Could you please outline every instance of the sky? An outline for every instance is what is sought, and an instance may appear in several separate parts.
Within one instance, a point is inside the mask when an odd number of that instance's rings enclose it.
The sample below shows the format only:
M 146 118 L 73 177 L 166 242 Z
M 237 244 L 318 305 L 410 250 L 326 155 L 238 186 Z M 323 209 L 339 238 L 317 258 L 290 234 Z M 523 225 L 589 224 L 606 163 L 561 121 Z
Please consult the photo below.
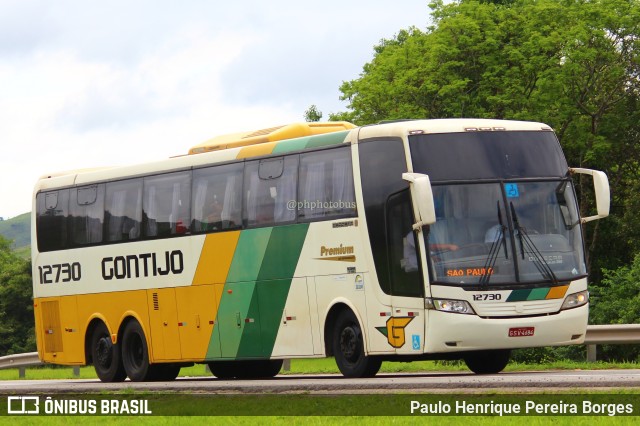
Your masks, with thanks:
M 6 219 L 30 211 L 33 187 L 39 176 L 56 171 L 143 163 L 186 153 L 190 147 L 218 135 L 304 121 L 304 111 L 314 103 L 324 116 L 347 109 L 347 103 L 339 100 L 341 82 L 356 79 L 374 55 L 373 46 L 411 26 L 425 30 L 429 22 L 428 0 L 327 0 L 312 3 L 298 0 L 245 1 L 185 0 L 113 0 L 109 1 L 67 0 L 0 0 L 0 216 Z

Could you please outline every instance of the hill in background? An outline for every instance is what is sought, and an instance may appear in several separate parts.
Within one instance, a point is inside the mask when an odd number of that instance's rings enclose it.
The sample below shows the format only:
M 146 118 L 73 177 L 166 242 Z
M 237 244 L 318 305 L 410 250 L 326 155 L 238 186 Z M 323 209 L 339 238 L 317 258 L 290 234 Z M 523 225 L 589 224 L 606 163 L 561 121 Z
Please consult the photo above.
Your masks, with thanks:
M 0 235 L 12 242 L 12 247 L 22 257 L 29 257 L 30 253 L 31 234 L 30 221 L 31 213 L 25 213 L 10 219 L 0 221 Z

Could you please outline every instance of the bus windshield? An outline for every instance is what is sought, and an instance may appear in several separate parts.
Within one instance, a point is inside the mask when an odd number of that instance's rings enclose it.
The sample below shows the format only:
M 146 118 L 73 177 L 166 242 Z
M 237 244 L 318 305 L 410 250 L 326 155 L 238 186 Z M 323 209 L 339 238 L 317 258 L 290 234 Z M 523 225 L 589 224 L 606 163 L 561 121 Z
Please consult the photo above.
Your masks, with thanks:
M 412 156 L 415 171 L 429 175 L 432 181 L 437 221 L 427 229 L 431 280 L 435 283 L 455 285 L 501 285 L 521 283 L 542 283 L 557 284 L 586 276 L 582 236 L 574 190 L 570 180 L 566 176 L 568 167 L 552 132 L 484 132 L 440 135 L 422 135 L 411 140 Z M 452 143 L 456 154 L 452 154 L 450 145 L 442 143 Z

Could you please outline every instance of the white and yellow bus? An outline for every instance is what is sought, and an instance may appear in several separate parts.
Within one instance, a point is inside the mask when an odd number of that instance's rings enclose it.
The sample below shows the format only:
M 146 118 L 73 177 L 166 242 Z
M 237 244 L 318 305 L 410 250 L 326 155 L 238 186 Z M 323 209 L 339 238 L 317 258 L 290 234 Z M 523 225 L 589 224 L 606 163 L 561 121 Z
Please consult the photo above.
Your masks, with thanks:
M 609 185 L 603 172 L 569 168 L 553 130 L 542 123 L 471 119 L 397 121 L 359 128 L 347 123 L 305 123 L 215 138 L 191 149 L 187 155 L 149 164 L 45 175 L 38 181 L 34 193 L 32 230 L 34 308 L 39 356 L 44 362 L 69 365 L 93 364 L 101 381 L 174 380 L 181 366 L 205 362 L 218 378 L 271 377 L 278 373 L 284 359 L 334 356 L 341 372 L 348 377 L 375 376 L 383 360 L 463 359 L 475 373 L 497 373 L 505 367 L 513 348 L 578 344 L 584 341 L 588 312 L 587 272 L 583 246 L 582 223 L 609 215 Z M 597 202 L 597 215 L 580 218 L 572 177 L 573 172 L 592 175 Z

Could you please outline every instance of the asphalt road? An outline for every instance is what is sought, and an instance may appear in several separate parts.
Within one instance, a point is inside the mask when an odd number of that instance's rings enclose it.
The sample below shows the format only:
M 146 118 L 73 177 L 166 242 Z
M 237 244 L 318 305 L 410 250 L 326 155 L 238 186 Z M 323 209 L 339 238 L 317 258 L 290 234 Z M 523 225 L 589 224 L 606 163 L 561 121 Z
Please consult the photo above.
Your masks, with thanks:
M 382 374 L 370 379 L 346 379 L 339 375 L 281 375 L 269 380 L 221 380 L 213 377 L 181 378 L 171 382 L 157 382 L 137 383 L 126 381 L 122 383 L 102 383 L 97 380 L 22 380 L 0 381 L 0 394 L 43 394 L 88 393 L 128 389 L 136 391 L 156 391 L 214 393 L 357 393 L 398 392 L 438 392 L 473 393 L 494 390 L 512 393 L 550 391 L 574 393 L 581 389 L 640 388 L 640 368 L 631 370 L 587 370 L 501 373 L 493 375 L 477 375 L 470 373 L 460 373 Z

